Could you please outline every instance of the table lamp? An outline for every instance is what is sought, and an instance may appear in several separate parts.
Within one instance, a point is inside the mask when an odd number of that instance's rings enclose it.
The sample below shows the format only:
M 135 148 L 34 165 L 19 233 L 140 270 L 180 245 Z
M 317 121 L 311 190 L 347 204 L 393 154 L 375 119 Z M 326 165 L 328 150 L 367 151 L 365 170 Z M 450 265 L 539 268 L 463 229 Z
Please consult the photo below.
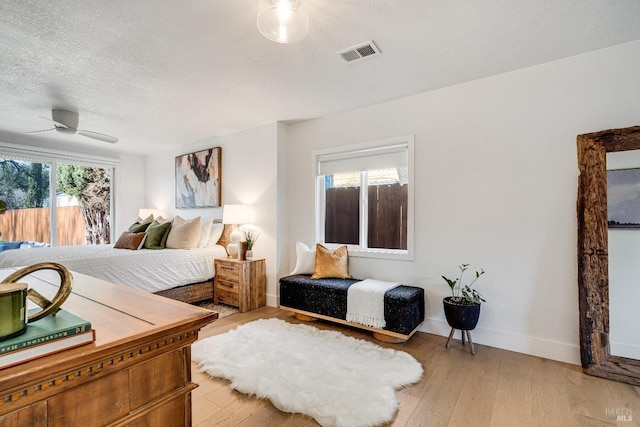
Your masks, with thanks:
M 230 204 L 228 205 L 224 205 L 223 210 L 223 224 L 229 224 L 233 225 L 233 230 L 230 236 L 231 243 L 228 244 L 226 249 L 229 256 L 233 257 L 237 256 L 239 249 L 239 243 L 242 239 L 243 235 L 239 228 L 239 225 L 249 223 L 250 221 L 250 209 L 248 205 L 238 204 Z

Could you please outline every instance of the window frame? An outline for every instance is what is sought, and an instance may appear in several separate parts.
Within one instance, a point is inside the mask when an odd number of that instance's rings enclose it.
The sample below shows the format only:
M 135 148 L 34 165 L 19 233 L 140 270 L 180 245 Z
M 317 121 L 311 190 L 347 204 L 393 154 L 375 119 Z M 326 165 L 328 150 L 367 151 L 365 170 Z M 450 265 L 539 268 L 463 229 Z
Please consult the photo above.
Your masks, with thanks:
M 111 170 L 111 179 L 110 216 L 112 225 L 110 228 L 110 240 L 114 242 L 114 227 L 113 226 L 116 222 L 116 215 L 117 177 L 120 160 L 111 158 L 73 153 L 64 151 L 0 142 L 0 157 L 24 161 L 50 164 L 49 200 L 51 207 L 57 206 L 56 201 L 56 167 L 57 163 L 71 164 L 92 167 L 97 167 Z M 57 246 L 57 209 L 50 209 L 50 225 L 51 247 Z
M 374 150 L 397 145 L 406 144 L 407 156 L 407 170 L 408 184 L 407 193 L 407 250 L 391 249 L 367 248 L 368 230 L 368 198 L 367 171 L 361 171 L 360 178 L 360 212 L 359 216 L 360 240 L 358 245 L 347 245 L 349 255 L 354 257 L 414 261 L 414 142 L 414 134 L 400 136 L 317 150 L 313 151 L 313 165 L 315 196 L 314 219 L 315 240 L 328 248 L 334 249 L 344 245 L 342 244 L 326 243 L 324 234 L 326 201 L 325 196 L 325 175 L 319 172 L 321 159 L 331 155 L 347 152 L 355 153 L 362 152 L 362 157 Z

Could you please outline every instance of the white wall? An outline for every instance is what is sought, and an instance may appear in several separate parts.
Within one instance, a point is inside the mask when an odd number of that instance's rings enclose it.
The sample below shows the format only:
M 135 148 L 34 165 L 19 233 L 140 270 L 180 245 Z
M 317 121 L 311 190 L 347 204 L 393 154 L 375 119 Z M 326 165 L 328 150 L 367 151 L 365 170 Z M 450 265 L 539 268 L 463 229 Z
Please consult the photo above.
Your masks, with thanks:
M 180 149 L 158 153 L 145 157 L 145 198 L 145 207 L 159 209 L 171 215 L 179 215 L 185 218 L 200 216 L 207 218 L 222 218 L 222 208 L 192 209 L 175 209 L 175 180 L 174 173 L 176 156 L 213 147 L 222 147 L 222 204 L 244 203 L 252 206 L 254 213 L 254 225 L 259 229 L 261 234 L 254 248 L 254 258 L 265 258 L 267 271 L 267 303 L 273 306 L 277 305 L 277 279 L 279 260 L 276 236 L 278 232 L 278 196 L 277 192 L 278 180 L 278 123 L 274 123 L 221 137 L 213 137 L 183 145 Z
M 312 150 L 407 134 L 415 133 L 415 262 L 385 261 L 357 258 L 349 260 L 353 276 L 396 280 L 426 288 L 426 321 L 421 330 L 446 335 L 448 331 L 440 303 L 448 290 L 440 275 L 456 275 L 458 263 L 471 263 L 473 268 L 483 267 L 487 273 L 478 283 L 487 300 L 473 338 L 479 343 L 579 364 L 579 346 L 576 251 L 577 135 L 603 129 L 638 125 L 640 106 L 640 41 L 493 77 L 333 115 L 289 126 L 288 242 L 289 269 L 295 264 L 295 240 L 313 244 L 314 196 Z
M 114 238 L 114 243 L 122 233 L 128 230 L 128 228 L 137 217 L 139 209 L 143 207 L 142 200 L 144 200 L 144 157 L 139 155 L 119 154 L 121 163 L 117 169 L 116 184 L 116 191 L 117 195 L 116 206 L 116 218 Z
M 288 194 L 287 187 L 290 177 L 288 171 L 288 126 L 283 123 L 278 123 L 277 126 L 277 231 L 277 256 L 278 258 L 276 284 L 276 292 L 273 294 L 276 298 L 273 305 L 276 306 L 279 304 L 279 287 L 277 283 L 278 278 L 286 276 L 290 272 L 288 252 L 289 232 Z

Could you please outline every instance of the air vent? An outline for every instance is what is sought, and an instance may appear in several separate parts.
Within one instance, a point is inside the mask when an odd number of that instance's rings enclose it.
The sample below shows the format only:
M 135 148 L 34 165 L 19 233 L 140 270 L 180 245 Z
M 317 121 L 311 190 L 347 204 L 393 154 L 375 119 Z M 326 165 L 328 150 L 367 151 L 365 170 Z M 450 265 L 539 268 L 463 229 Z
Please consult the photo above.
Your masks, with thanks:
M 372 40 L 367 42 L 347 49 L 336 53 L 340 55 L 345 62 L 352 62 L 360 60 L 366 58 L 374 56 L 380 55 L 381 53 L 377 46 L 376 46 Z

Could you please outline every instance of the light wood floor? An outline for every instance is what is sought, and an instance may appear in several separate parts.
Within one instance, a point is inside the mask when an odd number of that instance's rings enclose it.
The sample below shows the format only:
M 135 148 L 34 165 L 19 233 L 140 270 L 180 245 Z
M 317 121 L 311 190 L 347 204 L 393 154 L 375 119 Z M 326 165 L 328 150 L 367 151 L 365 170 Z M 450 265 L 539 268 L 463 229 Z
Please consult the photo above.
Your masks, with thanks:
M 458 339 L 447 351 L 444 346 L 447 338 L 419 332 L 404 344 L 383 344 L 358 330 L 318 321 L 312 324 L 320 328 L 333 328 L 353 337 L 367 339 L 384 346 L 401 349 L 411 354 L 422 363 L 425 371 L 421 381 L 398 392 L 400 407 L 392 426 L 580 426 L 640 426 L 640 388 L 620 383 L 584 375 L 579 366 L 544 359 L 476 344 L 476 355 L 472 356 Z M 318 426 L 314 420 L 306 416 L 281 412 L 268 401 L 248 396 L 230 389 L 228 381 L 209 377 L 192 364 L 192 377 L 199 387 L 193 391 L 193 425 L 197 427 L 212 426 Z M 276 317 L 298 324 L 292 313 L 270 307 L 264 307 L 247 313 L 237 314 L 215 321 L 201 331 L 200 338 L 222 333 L 239 325 L 260 318 Z M 625 415 L 631 415 L 633 421 L 616 421 L 615 410 L 623 410 Z

